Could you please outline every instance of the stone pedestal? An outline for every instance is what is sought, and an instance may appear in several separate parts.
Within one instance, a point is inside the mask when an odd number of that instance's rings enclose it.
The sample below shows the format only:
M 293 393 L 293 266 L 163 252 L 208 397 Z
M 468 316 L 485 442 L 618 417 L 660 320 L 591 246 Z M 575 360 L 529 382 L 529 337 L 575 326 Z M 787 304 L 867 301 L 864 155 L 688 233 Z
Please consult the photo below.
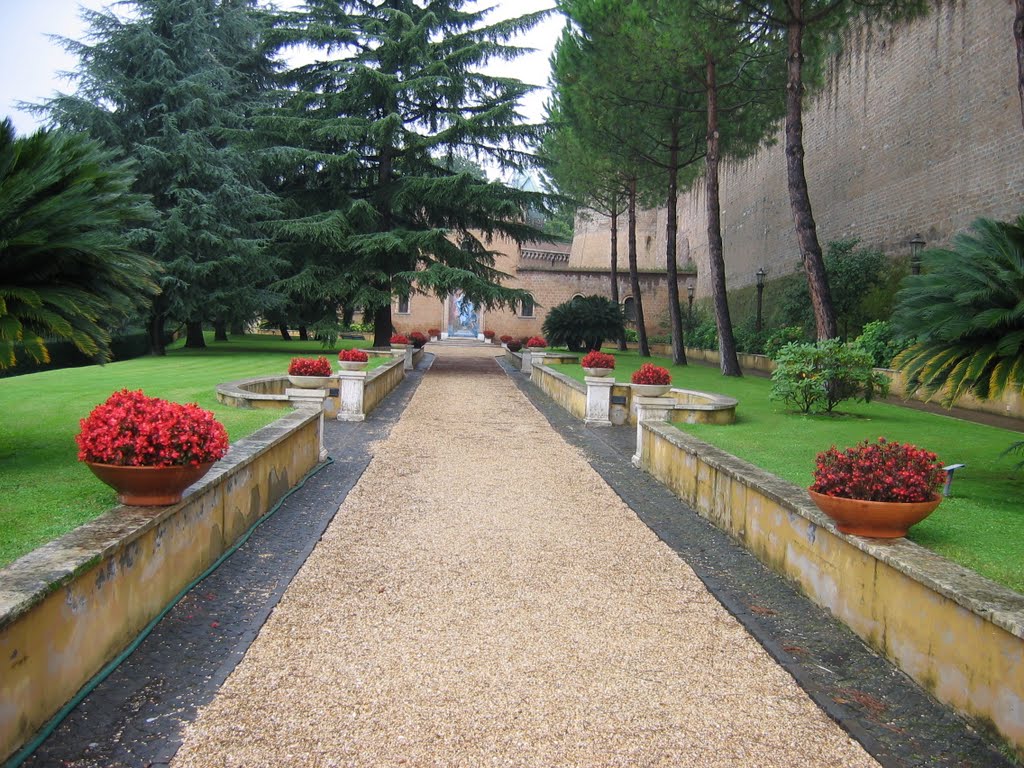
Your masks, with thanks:
M 587 389 L 586 413 L 584 421 L 588 425 L 611 426 L 610 411 L 611 390 L 615 383 L 614 378 L 610 377 L 592 377 L 588 376 L 584 378 Z
M 364 405 L 364 388 L 367 371 L 343 371 L 338 373 L 339 385 L 339 405 L 337 420 L 342 421 L 361 421 L 365 420 Z
M 414 368 L 413 359 L 413 355 L 416 350 L 415 347 L 410 345 L 405 348 L 404 361 L 404 371 L 412 371 Z
M 325 461 L 328 455 L 323 441 L 324 433 L 324 404 L 329 392 L 324 389 L 286 388 L 285 393 L 291 403 L 298 409 L 318 410 L 320 414 L 318 431 L 320 443 L 319 450 L 319 461 Z
M 534 351 L 529 348 L 524 348 L 521 353 L 522 357 L 522 362 L 521 373 L 532 376 L 533 365 L 542 363 L 545 355 L 544 351 Z
M 673 408 L 676 401 L 670 397 L 641 397 L 633 398 L 633 404 L 636 414 L 636 450 L 632 458 L 632 464 L 636 467 L 641 467 L 642 439 L 642 425 L 644 421 L 667 422 L 669 413 Z

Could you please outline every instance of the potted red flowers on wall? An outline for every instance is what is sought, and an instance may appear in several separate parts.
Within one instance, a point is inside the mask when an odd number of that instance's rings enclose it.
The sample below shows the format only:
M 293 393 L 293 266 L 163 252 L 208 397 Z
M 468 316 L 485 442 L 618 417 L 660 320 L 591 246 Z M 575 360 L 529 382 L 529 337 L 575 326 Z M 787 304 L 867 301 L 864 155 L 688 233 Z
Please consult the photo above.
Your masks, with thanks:
M 228 448 L 227 432 L 211 413 L 193 404 L 184 405 L 146 396 L 142 391 L 122 390 L 114 393 L 80 422 L 80 433 L 75 437 L 79 450 L 78 457 L 102 481 L 116 490 L 120 503 L 141 506 L 168 505 L 180 501 L 183 491 L 202 477 L 216 461 L 224 456 Z
M 672 381 L 670 372 L 665 368 L 651 363 L 645 363 L 631 375 L 632 388 L 636 396 L 662 396 L 670 390 Z
M 905 536 L 909 527 L 922 520 L 936 508 L 941 500 L 938 490 L 947 475 L 936 454 L 913 445 L 887 441 L 883 436 L 877 442 L 865 441 L 839 452 L 835 446 L 817 455 L 813 482 L 809 489 L 810 496 L 817 506 L 834 520 L 840 531 L 865 537 L 892 538 Z
M 441 334 L 441 330 L 437 328 L 431 328 L 427 330 L 431 341 L 435 341 L 439 339 Z
M 526 346 L 531 349 L 543 349 L 547 347 L 547 341 L 543 337 L 537 336 L 530 336 L 526 342 Z
M 331 365 L 325 356 L 316 358 L 293 358 L 290 363 L 288 373 L 290 383 L 294 386 L 302 388 L 321 388 L 326 387 L 332 372 Z
M 428 337 L 420 331 L 415 331 L 409 334 L 409 339 L 415 349 L 421 349 L 428 341 Z
M 369 357 L 365 351 L 358 349 L 344 349 L 339 352 L 338 358 L 340 370 L 364 370 L 367 366 Z
M 389 343 L 392 349 L 404 349 L 410 343 L 409 338 L 402 334 L 396 333 L 390 337 Z
M 613 355 L 596 351 L 591 351 L 583 357 L 581 364 L 587 376 L 598 377 L 604 377 L 610 375 L 615 367 L 615 359 Z

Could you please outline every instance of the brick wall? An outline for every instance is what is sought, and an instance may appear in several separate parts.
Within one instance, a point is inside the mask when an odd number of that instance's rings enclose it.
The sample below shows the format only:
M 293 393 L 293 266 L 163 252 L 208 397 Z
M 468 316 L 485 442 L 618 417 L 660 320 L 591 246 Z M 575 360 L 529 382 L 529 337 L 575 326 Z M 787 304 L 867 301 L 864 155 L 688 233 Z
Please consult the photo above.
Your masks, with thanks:
M 942 245 L 980 215 L 1003 219 L 1019 216 L 1024 206 L 1024 145 L 1011 26 L 1013 18 L 1012 0 L 936 0 L 929 16 L 898 28 L 881 25 L 855 31 L 828 69 L 826 85 L 805 110 L 805 145 L 808 182 L 821 242 L 856 236 L 894 256 L 909 256 L 908 240 L 918 231 L 930 245 Z M 724 165 L 722 177 L 723 232 L 729 288 L 752 284 L 757 267 L 764 266 L 771 279 L 801 268 L 787 192 L 783 136 L 780 129 L 776 143 L 747 160 Z M 698 269 L 697 297 L 708 295 L 707 243 L 704 188 L 700 184 L 679 199 L 680 262 L 692 257 Z M 587 264 L 608 263 L 607 219 L 583 222 L 573 246 L 574 261 Z M 664 211 L 645 213 L 639 239 L 664 253 Z M 622 224 L 620 252 L 625 253 L 625 228 Z

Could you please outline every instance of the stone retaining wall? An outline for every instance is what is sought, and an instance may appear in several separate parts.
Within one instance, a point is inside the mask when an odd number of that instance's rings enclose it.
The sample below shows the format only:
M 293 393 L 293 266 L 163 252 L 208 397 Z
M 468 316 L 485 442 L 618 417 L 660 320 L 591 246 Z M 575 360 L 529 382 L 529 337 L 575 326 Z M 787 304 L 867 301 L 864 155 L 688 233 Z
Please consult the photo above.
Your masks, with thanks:
M 809 501 L 806 491 L 663 423 L 643 422 L 639 465 L 667 486 L 687 504 L 738 541 L 772 569 L 795 582 L 808 597 L 829 610 L 865 640 L 941 700 L 966 715 L 993 726 L 1024 757 L 1024 595 L 990 581 L 907 540 L 872 540 L 844 534 Z
M 0 762 L 13 753 L 53 716 L 102 666 L 115 657 L 178 592 L 211 564 L 320 461 L 321 412 L 298 409 L 232 445 L 227 455 L 177 505 L 150 508 L 121 506 L 22 557 L 0 571 L 0 739 Z

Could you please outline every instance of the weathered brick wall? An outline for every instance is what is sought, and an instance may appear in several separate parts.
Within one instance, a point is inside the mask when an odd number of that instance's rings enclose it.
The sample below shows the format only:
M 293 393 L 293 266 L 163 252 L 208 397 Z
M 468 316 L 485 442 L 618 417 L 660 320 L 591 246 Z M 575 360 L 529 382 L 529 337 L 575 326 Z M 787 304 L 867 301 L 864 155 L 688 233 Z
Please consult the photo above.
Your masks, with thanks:
M 1024 145 L 1011 26 L 1013 19 L 1012 0 L 937 0 L 928 17 L 897 28 L 879 25 L 850 34 L 842 53 L 830 64 L 825 88 L 810 100 L 805 115 L 806 168 L 821 243 L 855 236 L 893 256 L 907 256 L 909 239 L 919 232 L 930 245 L 942 245 L 980 215 L 1004 219 L 1018 216 L 1024 208 Z M 729 287 L 734 289 L 752 283 L 758 267 L 763 266 L 772 278 L 799 270 L 799 257 L 787 192 L 783 136 L 780 129 L 776 143 L 748 160 L 725 165 L 722 175 L 723 231 Z M 700 273 L 696 295 L 708 295 L 706 200 L 702 184 L 679 199 L 680 261 L 692 257 Z M 607 263 L 608 220 L 584 224 L 573 246 L 573 261 L 583 264 Z M 639 241 L 654 243 L 664 254 L 663 211 L 646 213 Z M 624 225 L 619 250 L 626 246 Z

